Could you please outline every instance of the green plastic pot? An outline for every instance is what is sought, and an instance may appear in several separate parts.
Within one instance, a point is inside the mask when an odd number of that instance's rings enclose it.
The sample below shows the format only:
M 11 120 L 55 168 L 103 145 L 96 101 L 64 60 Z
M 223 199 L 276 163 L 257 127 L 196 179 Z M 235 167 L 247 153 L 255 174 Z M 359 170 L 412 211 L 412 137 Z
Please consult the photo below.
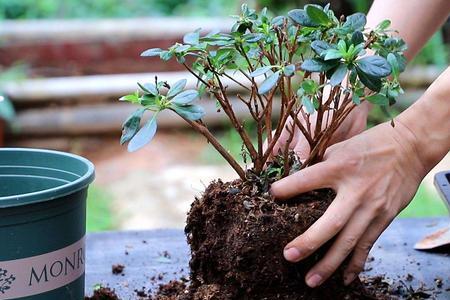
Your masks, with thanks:
M 2 148 L 0 152 L 0 299 L 61 300 L 84 299 L 84 277 L 86 217 L 86 200 L 88 185 L 94 180 L 94 167 L 92 163 L 77 155 L 48 150 L 13 148 Z

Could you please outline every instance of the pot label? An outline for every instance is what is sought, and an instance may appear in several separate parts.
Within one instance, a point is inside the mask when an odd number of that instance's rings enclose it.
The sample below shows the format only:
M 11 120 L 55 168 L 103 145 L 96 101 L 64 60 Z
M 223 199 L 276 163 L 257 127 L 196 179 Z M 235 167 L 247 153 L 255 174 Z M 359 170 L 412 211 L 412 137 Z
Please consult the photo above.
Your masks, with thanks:
M 73 244 L 61 249 L 48 253 L 32 257 L 7 261 L 0 261 L 0 300 L 12 299 L 40 294 L 52 290 L 62 287 L 74 281 L 84 274 L 85 266 L 85 237 Z

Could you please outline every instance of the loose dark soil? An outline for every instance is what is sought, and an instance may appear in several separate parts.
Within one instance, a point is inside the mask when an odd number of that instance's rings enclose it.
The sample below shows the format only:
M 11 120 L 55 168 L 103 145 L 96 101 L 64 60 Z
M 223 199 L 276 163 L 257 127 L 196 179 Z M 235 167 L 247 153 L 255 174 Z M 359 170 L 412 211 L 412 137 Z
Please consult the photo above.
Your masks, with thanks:
M 305 283 L 304 278 L 307 272 L 325 253 L 329 245 L 326 245 L 308 258 L 296 264 L 287 262 L 282 255 L 284 246 L 291 240 L 305 231 L 323 214 L 336 195 L 330 190 L 313 191 L 283 203 L 275 202 L 268 193 L 260 194 L 258 186 L 238 180 L 224 184 L 219 180 L 209 185 L 202 197 L 195 200 L 188 215 L 186 232 L 192 255 L 190 263 L 191 272 L 190 299 L 340 299 L 372 299 L 376 297 L 364 288 L 359 279 L 348 287 L 343 286 L 342 270 L 340 270 L 318 289 L 311 289 Z
M 107 287 L 101 287 L 97 289 L 94 292 L 93 296 L 89 297 L 86 296 L 84 299 L 87 300 L 120 300 L 118 296 L 115 294 L 114 290 L 111 289 Z

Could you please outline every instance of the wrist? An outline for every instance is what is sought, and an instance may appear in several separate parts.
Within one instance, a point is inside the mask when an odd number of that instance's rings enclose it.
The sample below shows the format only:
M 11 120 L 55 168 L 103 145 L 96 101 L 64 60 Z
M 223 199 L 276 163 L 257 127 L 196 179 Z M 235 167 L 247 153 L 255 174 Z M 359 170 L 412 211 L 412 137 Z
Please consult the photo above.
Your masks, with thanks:
M 450 111 L 449 107 L 450 101 L 450 95 L 445 95 L 447 102 L 431 93 L 426 93 L 412 106 L 394 120 L 395 124 L 399 124 L 398 129 L 401 133 L 402 138 L 412 145 L 416 152 L 415 154 L 421 162 L 425 173 L 427 173 L 448 153 L 450 146 Z

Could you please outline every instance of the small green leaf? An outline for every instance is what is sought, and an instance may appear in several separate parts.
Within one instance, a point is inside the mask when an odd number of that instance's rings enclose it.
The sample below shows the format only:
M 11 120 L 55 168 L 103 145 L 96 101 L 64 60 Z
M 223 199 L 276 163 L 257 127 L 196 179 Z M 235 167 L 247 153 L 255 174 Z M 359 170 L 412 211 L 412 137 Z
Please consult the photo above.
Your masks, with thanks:
M 342 64 L 338 66 L 338 67 L 334 72 L 330 79 L 330 83 L 332 86 L 336 86 L 341 84 L 342 81 L 346 75 L 348 70 L 346 65 Z
M 189 120 L 194 121 L 201 119 L 204 115 L 205 113 L 204 108 L 198 105 L 194 105 L 180 106 L 175 104 L 170 107 L 176 112 L 176 113 L 185 118 Z
M 324 61 L 320 59 L 316 58 L 312 58 L 314 59 L 307 59 L 302 63 L 301 67 L 304 71 L 313 72 L 325 72 L 331 69 L 338 64 L 337 63 L 336 61 Z
M 359 105 L 361 102 L 360 97 L 355 93 L 353 93 L 352 96 L 352 101 L 354 104 Z
M 176 95 L 172 100 L 172 102 L 178 105 L 183 106 L 188 105 L 195 101 L 199 96 L 199 95 L 198 91 L 194 90 L 186 90 Z
M 156 101 L 157 97 L 150 94 L 147 94 L 140 97 L 139 101 L 141 105 L 146 106 L 152 105 L 156 105 Z
M 185 78 L 174 83 L 169 90 L 167 94 L 167 98 L 170 99 L 178 94 L 185 88 L 187 81 Z
M 362 32 L 360 31 L 354 31 L 351 38 L 351 42 L 353 45 L 357 45 L 360 44 L 364 42 L 364 36 Z
M 336 49 L 329 49 L 324 52 L 324 60 L 326 61 L 330 60 L 339 59 L 343 57 L 343 56 L 342 52 Z
M 129 152 L 133 152 L 141 148 L 150 142 L 153 138 L 157 130 L 156 115 L 154 115 L 134 136 L 130 141 L 128 145 L 128 150 Z
M 307 5 L 305 11 L 306 9 L 306 13 L 311 20 L 313 22 L 320 25 L 325 25 L 325 26 L 330 24 L 330 20 L 327 14 L 320 8 L 314 5 Z
M 380 91 L 381 87 L 382 87 L 382 83 L 380 78 L 374 77 L 367 74 L 357 67 L 356 66 L 356 71 L 358 75 L 358 77 L 365 86 L 373 91 L 377 92 Z
M 396 57 L 393 53 L 389 53 L 387 56 L 387 61 L 388 61 L 390 65 L 392 70 L 392 75 L 395 77 L 393 78 L 398 78 L 400 70 L 399 65 L 399 64 Z
M 161 52 L 163 52 L 164 51 L 160 48 L 153 48 L 151 49 L 146 50 L 140 54 L 142 55 L 140 56 L 147 57 L 160 56 Z
M 120 144 L 122 145 L 132 139 L 138 131 L 140 125 L 141 119 L 145 111 L 145 109 L 138 109 L 130 116 L 128 118 L 123 124 L 122 127 L 122 135 L 120 140 Z
M 356 62 L 357 65 L 360 70 L 368 75 L 372 76 L 373 77 L 382 78 L 388 76 L 391 72 L 391 68 L 388 62 L 385 58 L 382 57 L 377 55 L 372 55 L 374 56 L 367 56 L 360 59 Z
M 315 108 L 309 97 L 305 96 L 303 97 L 302 98 L 302 104 L 305 108 L 307 113 L 310 114 L 314 113 L 315 112 Z
M 264 80 L 261 84 L 258 89 L 258 93 L 262 95 L 265 94 L 271 90 L 277 83 L 280 76 L 280 71 L 276 71 Z
M 283 16 L 276 16 L 278 17 L 274 17 L 271 22 L 271 25 L 280 27 L 281 26 L 283 25 L 284 21 L 286 18 Z
M 366 100 L 373 104 L 382 106 L 386 106 L 389 105 L 389 100 L 385 95 L 379 94 L 376 94 L 366 97 Z
M 318 25 L 311 21 L 311 20 L 303 9 L 295 9 L 288 12 L 289 19 L 290 18 L 293 22 L 302 26 L 311 27 L 318 27 L 316 26 Z
M 311 95 L 316 93 L 318 89 L 319 86 L 317 82 L 311 79 L 305 79 L 301 84 L 301 86 L 303 90 L 306 94 L 310 94 Z
M 290 64 L 292 65 L 286 65 L 288 66 L 284 67 L 284 72 L 283 72 L 285 76 L 289 77 L 293 75 L 294 75 L 295 71 L 296 68 L 294 64 Z
M 381 30 L 382 30 L 382 31 L 386 29 L 391 25 L 391 21 L 386 19 L 379 23 L 376 27 L 376 29 Z
M 320 56 L 322 56 L 323 52 L 327 50 L 332 48 L 332 46 L 326 42 L 319 40 L 315 40 L 311 43 L 311 47 L 316 54 Z
M 131 94 L 123 96 L 119 98 L 119 101 L 125 101 L 133 103 L 139 103 L 139 94 L 137 93 L 133 93 L 135 94 Z
M 255 77 L 265 74 L 271 70 L 272 66 L 263 66 L 265 67 L 261 67 L 257 69 L 250 73 L 251 78 L 252 77 Z
M 160 58 L 165 61 L 166 61 L 170 60 L 173 56 L 173 53 L 170 51 L 162 51 L 160 54 Z
M 345 22 L 343 25 L 344 28 L 348 29 L 349 32 L 358 31 L 362 31 L 367 22 L 366 17 L 363 13 L 355 13 L 347 17 Z
M 196 31 L 189 33 L 185 34 L 183 38 L 183 43 L 191 45 L 198 45 L 199 43 L 199 38 L 200 38 L 199 34 L 199 30 L 196 30 Z
M 140 88 L 145 92 L 151 94 L 155 96 L 159 94 L 157 89 L 155 85 L 152 83 L 144 83 L 146 84 L 137 83 Z

